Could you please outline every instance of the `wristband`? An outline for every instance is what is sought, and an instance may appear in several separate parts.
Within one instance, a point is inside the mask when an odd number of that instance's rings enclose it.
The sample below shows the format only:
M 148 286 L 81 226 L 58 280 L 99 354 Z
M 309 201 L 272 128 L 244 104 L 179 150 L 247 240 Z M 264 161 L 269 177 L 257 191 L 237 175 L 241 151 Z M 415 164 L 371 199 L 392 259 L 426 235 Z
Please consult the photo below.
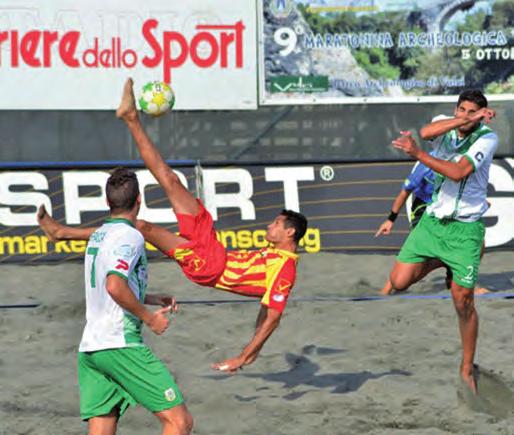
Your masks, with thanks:
M 391 210 L 391 211 L 387 219 L 392 222 L 394 223 L 397 218 L 398 214 L 399 213 L 396 213 Z

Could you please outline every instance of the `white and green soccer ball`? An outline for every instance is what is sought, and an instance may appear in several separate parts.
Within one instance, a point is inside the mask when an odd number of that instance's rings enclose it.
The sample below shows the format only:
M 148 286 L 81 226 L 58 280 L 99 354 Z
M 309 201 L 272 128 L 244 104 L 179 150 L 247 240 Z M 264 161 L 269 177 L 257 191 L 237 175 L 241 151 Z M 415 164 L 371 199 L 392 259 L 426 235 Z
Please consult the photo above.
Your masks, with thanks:
M 153 81 L 145 84 L 142 89 L 142 93 L 138 101 L 142 111 L 153 116 L 160 116 L 172 108 L 175 102 L 175 96 L 173 91 L 169 85 L 160 81 Z

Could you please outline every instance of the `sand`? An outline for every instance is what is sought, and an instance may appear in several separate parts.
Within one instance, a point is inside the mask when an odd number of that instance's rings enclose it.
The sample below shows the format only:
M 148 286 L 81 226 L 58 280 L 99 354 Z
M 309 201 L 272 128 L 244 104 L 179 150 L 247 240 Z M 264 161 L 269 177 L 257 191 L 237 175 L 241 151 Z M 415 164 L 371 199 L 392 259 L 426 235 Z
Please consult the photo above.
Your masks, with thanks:
M 374 255 L 313 254 L 303 256 L 293 300 L 289 303 L 278 331 L 271 338 L 254 364 L 233 376 L 213 372 L 208 365 L 222 358 L 236 355 L 250 338 L 258 308 L 258 303 L 202 304 L 183 304 L 167 332 L 159 338 L 146 331 L 146 341 L 175 375 L 195 420 L 194 434 L 252 435 L 311 434 L 514 434 L 513 333 L 514 299 L 505 299 L 499 295 L 514 292 L 514 254 L 510 252 L 487 253 L 482 264 L 479 283 L 494 290 L 494 297 L 480 297 L 477 302 L 481 322 L 477 355 L 480 373 L 478 397 L 474 397 L 460 384 L 458 373 L 460 349 L 456 318 L 450 299 L 404 299 L 393 297 L 386 300 L 336 301 L 343 296 L 375 296 L 393 261 L 392 256 Z M 37 309 L 0 309 L 0 434 L 85 434 L 85 424 L 80 421 L 78 389 L 76 375 L 76 353 L 84 322 L 83 271 L 80 262 L 51 265 L 31 266 L 4 265 L 0 266 L 1 304 L 42 303 Z M 153 261 L 150 266 L 150 291 L 171 291 L 181 301 L 242 299 L 225 293 L 195 286 L 187 282 L 174 263 Z M 130 409 L 120 422 L 118 433 L 124 435 L 159 434 L 159 422 L 142 407 Z M 445 295 L 442 272 L 436 272 L 408 292 L 411 296 Z M 312 297 L 327 297 L 330 301 L 307 301 Z

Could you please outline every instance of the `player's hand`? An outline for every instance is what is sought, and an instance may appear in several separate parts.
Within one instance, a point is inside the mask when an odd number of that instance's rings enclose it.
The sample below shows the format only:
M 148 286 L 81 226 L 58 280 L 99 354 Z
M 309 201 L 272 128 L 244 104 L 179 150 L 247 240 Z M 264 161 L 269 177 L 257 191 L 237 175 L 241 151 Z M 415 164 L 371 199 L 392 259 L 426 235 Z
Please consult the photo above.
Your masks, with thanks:
M 159 305 L 163 307 L 167 307 L 170 306 L 171 308 L 170 313 L 174 313 L 178 311 L 178 305 L 175 298 L 172 296 L 164 294 L 152 294 L 147 296 L 145 299 L 145 303 L 152 305 Z
M 241 358 L 239 357 L 235 357 L 237 358 L 228 359 L 224 361 L 217 363 L 212 364 L 211 367 L 212 369 L 225 372 L 234 373 L 245 365 L 245 361 Z
M 482 121 L 487 124 L 489 124 L 493 118 L 494 118 L 496 113 L 494 109 L 483 107 L 470 116 L 469 119 L 472 122 L 478 122 Z
M 417 159 L 419 154 L 421 150 L 418 148 L 417 144 L 410 131 L 401 131 L 401 136 L 396 139 L 392 141 L 392 145 L 396 148 L 401 150 L 413 158 Z
M 153 312 L 148 323 L 147 324 L 149 327 L 155 334 L 160 335 L 165 332 L 169 325 L 169 319 L 167 314 L 171 311 L 172 307 L 168 306 Z
M 375 237 L 377 237 L 381 235 L 388 235 L 391 233 L 394 223 L 388 219 L 381 224 L 378 230 L 375 235 Z

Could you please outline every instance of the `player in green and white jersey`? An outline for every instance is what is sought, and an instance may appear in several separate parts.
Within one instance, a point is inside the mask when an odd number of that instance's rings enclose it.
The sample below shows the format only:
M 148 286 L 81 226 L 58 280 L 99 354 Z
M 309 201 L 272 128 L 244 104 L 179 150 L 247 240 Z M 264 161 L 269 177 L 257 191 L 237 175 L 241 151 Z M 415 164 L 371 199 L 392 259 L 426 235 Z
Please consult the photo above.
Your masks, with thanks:
M 160 335 L 168 328 L 169 320 L 166 315 L 169 311 L 176 310 L 176 302 L 171 296 L 146 294 L 147 280 L 147 263 L 143 236 L 134 226 L 141 202 L 136 174 L 126 169 L 119 168 L 112 173 L 107 182 L 106 192 L 111 214 L 104 224 L 91 235 L 87 246 L 85 260 L 86 310 L 86 323 L 78 353 L 78 369 L 81 418 L 88 421 L 89 434 L 109 435 L 116 433 L 117 421 L 129 406 L 139 403 L 156 415 L 162 424 L 162 434 L 186 435 L 190 433 L 192 426 L 192 418 L 185 405 L 180 391 L 165 365 L 144 345 L 141 335 L 141 327 L 144 322 L 155 333 Z M 143 304 L 160 305 L 164 307 L 154 312 L 149 311 Z
M 420 136 L 435 143 L 437 159 L 418 147 L 410 132 L 402 132 L 400 137 L 392 142 L 394 146 L 432 169 L 436 174 L 433 198 L 421 220 L 405 242 L 398 256 L 390 277 L 394 290 L 404 290 L 434 269 L 447 265 L 452 271 L 451 293 L 458 316 L 463 351 L 460 372 L 462 378 L 475 393 L 478 389 L 472 371 L 478 331 L 478 316 L 475 310 L 473 292 L 480 262 L 480 255 L 485 233 L 485 228 L 481 218 L 489 206 L 486 200 L 489 171 L 498 142 L 497 136 L 487 125 L 495 115 L 495 111 L 487 107 L 487 98 L 479 91 L 469 90 L 460 94 L 453 118 L 433 121 L 421 129 Z
M 144 303 L 147 284 L 147 262 L 142 235 L 134 227 L 130 220 L 123 218 L 108 218 L 103 225 L 94 232 L 90 238 L 87 246 L 85 260 L 85 280 L 87 309 L 86 314 L 87 321 L 79 348 L 80 352 L 129 347 L 143 345 L 141 334 L 142 320 L 122 308 L 111 296 L 107 288 L 107 284 L 110 276 L 114 275 L 126 281 L 131 291 L 140 303 Z

